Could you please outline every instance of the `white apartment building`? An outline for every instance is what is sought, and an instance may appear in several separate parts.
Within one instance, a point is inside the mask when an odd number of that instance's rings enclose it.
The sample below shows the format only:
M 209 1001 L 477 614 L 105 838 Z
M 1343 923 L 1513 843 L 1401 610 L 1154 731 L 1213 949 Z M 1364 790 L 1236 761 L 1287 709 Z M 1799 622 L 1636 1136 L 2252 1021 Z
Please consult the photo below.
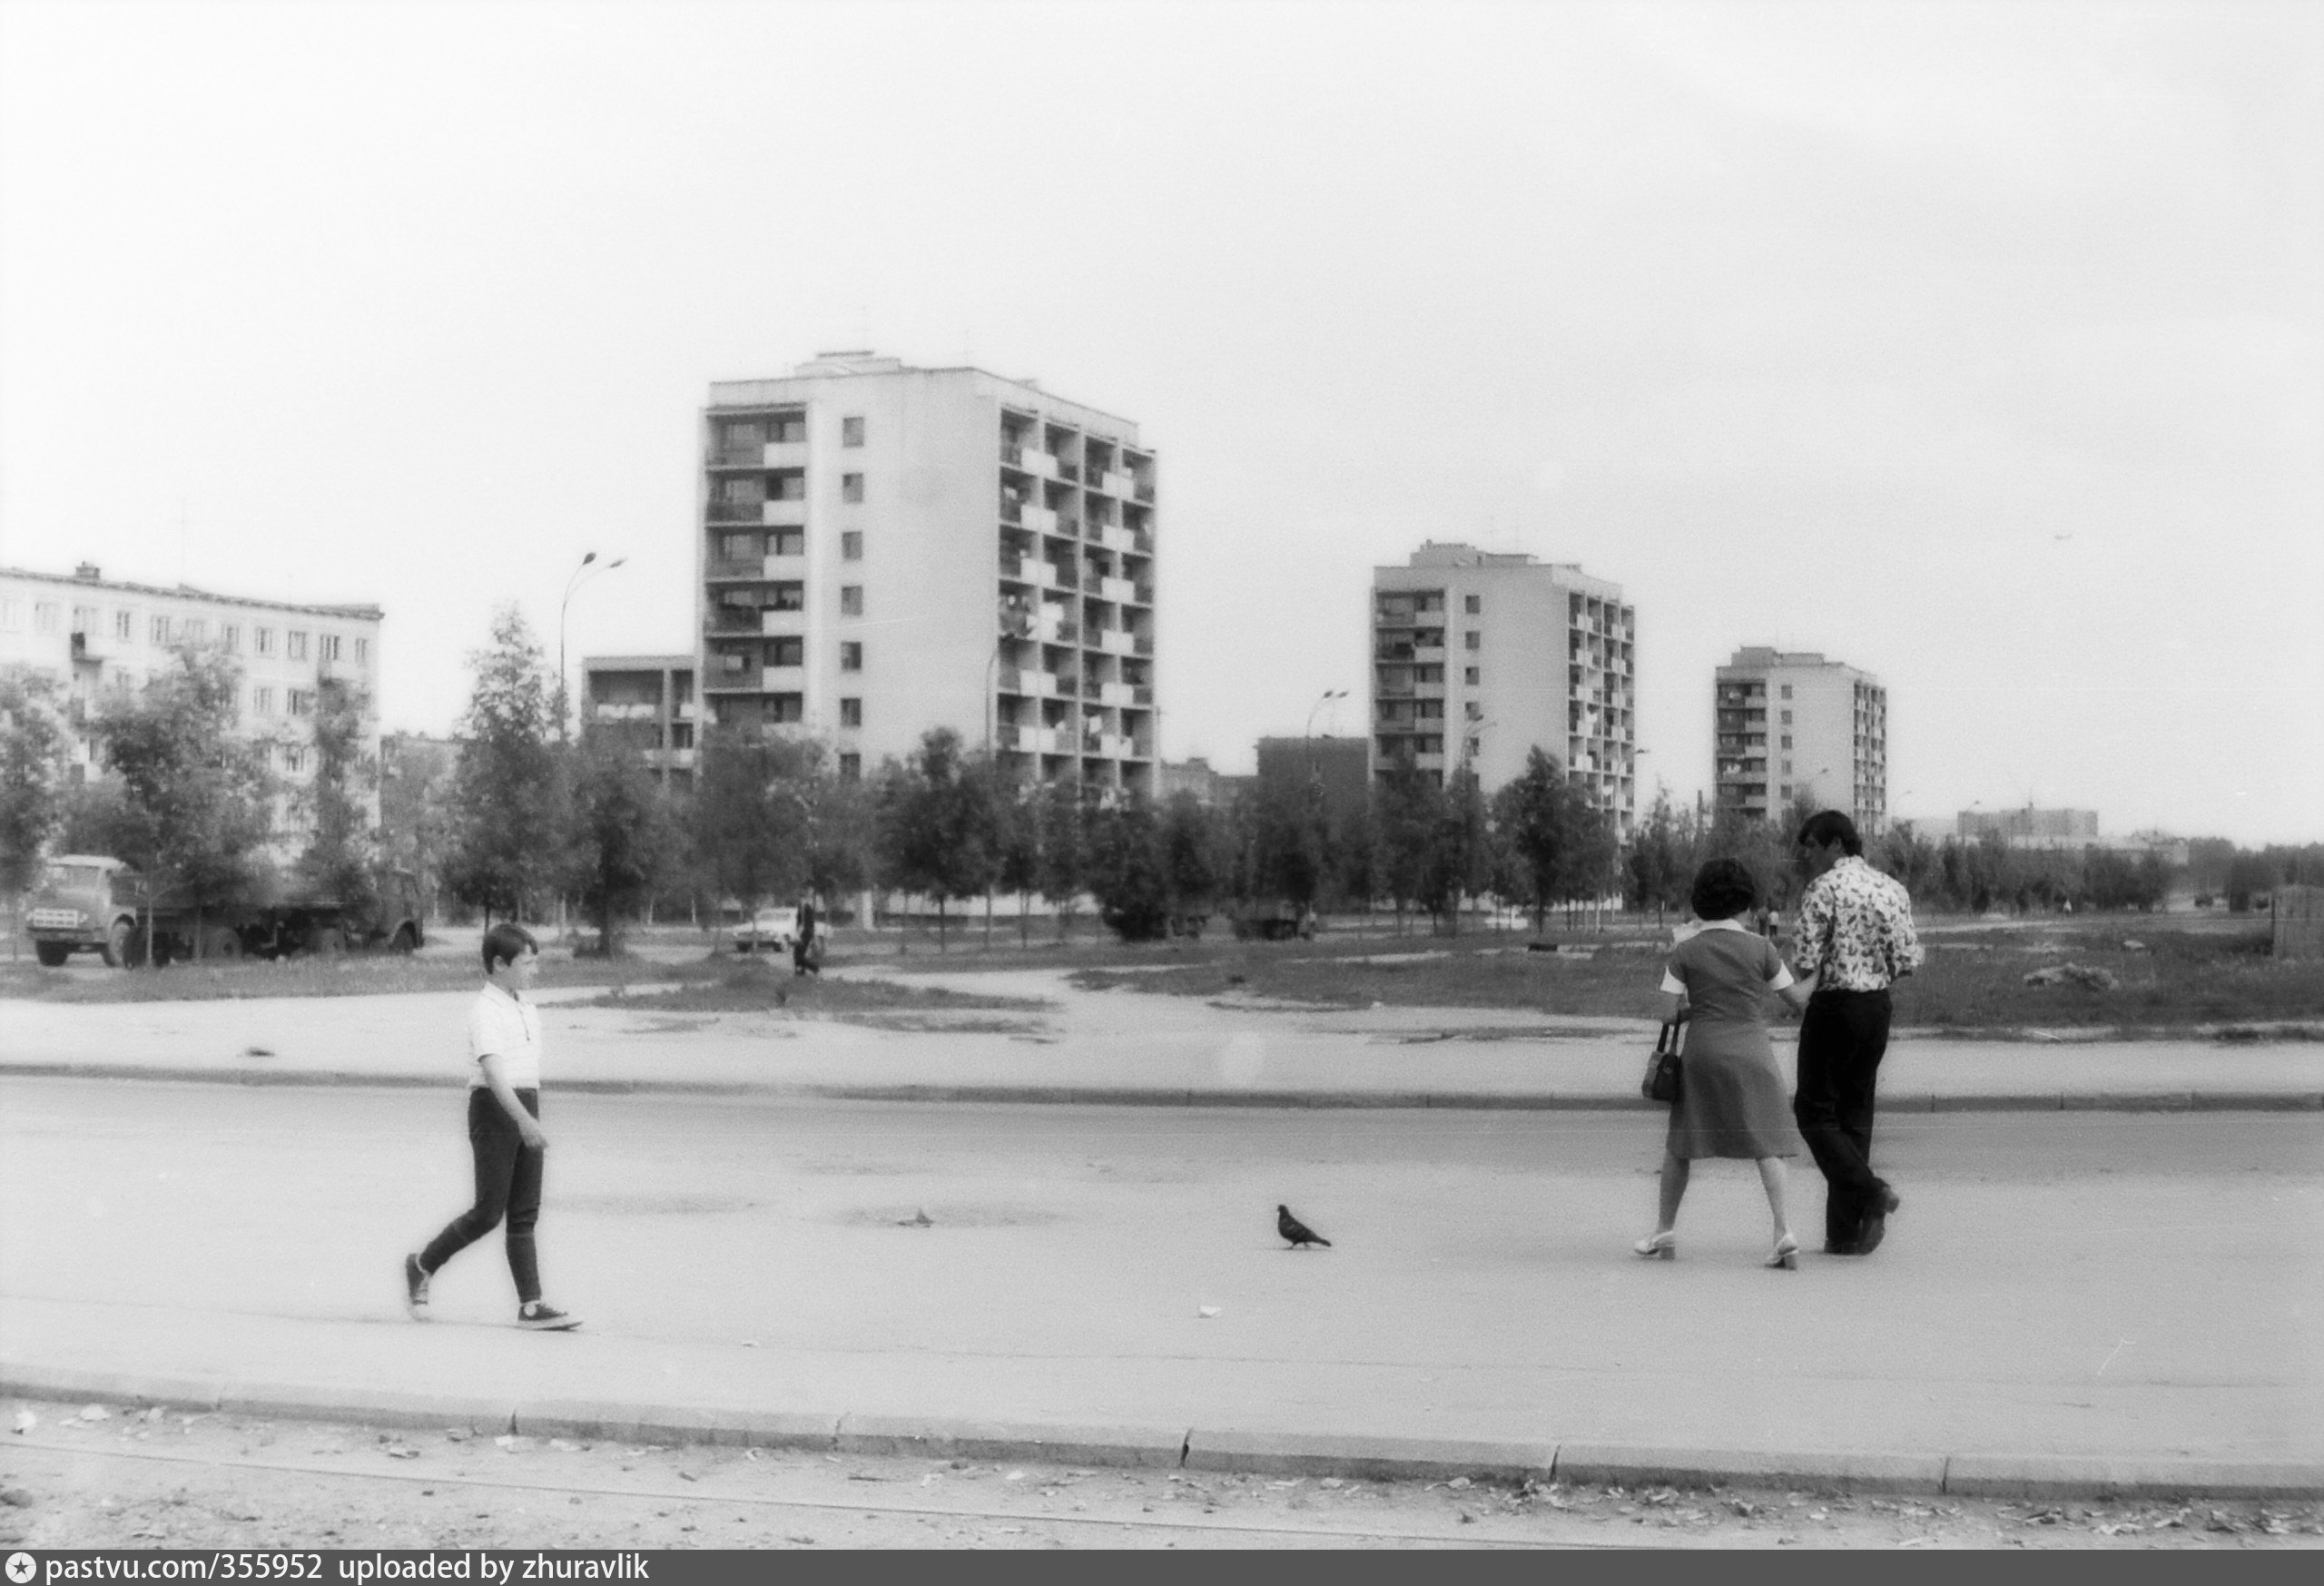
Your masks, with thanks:
M 1787 653 L 1764 646 L 1744 646 L 1714 673 L 1714 763 L 1717 807 L 1758 817 L 1782 813 L 1795 799 L 1807 798 L 1821 808 L 1846 810 L 1864 835 L 1878 834 L 1886 822 L 1886 693 L 1873 675 L 1810 652 Z
M 928 728 L 948 725 L 1022 778 L 1070 782 L 1147 797 L 1155 791 L 1155 456 L 1133 422 L 973 368 L 920 369 L 866 352 L 823 353 L 784 378 L 713 383 L 704 419 L 699 686 L 709 720 L 791 724 L 833 744 L 842 775 L 863 775 L 887 757 L 908 757 Z
M 1404 764 L 1435 775 L 1467 765 L 1488 794 L 1521 774 L 1532 747 L 1547 752 L 1630 832 L 1636 808 L 1635 615 L 1616 584 L 1584 575 L 1577 565 L 1543 563 L 1528 555 L 1483 552 L 1467 544 L 1430 542 L 1413 553 L 1407 565 L 1374 567 L 1371 601 L 1372 768 L 1375 778 Z
M 105 580 L 96 566 L 83 563 L 72 576 L 0 567 L 0 665 L 26 665 L 55 676 L 65 686 L 74 781 L 100 773 L 88 726 L 109 697 L 139 689 L 175 664 L 175 653 L 187 645 L 231 655 L 241 673 L 238 717 L 244 732 L 269 741 L 271 767 L 285 787 L 274 811 L 277 832 L 297 829 L 296 790 L 313 774 L 312 730 L 320 679 L 344 677 L 375 703 L 382 612 L 379 606 L 294 604 Z M 377 757 L 379 732 L 375 704 L 366 719 L 366 752 Z M 376 824 L 377 792 L 366 793 Z
M 612 731 L 624 736 L 640 751 L 645 763 L 663 785 L 684 789 L 693 785 L 697 753 L 696 732 L 700 708 L 695 694 L 695 655 L 688 655 L 585 656 L 581 719 L 586 731 Z

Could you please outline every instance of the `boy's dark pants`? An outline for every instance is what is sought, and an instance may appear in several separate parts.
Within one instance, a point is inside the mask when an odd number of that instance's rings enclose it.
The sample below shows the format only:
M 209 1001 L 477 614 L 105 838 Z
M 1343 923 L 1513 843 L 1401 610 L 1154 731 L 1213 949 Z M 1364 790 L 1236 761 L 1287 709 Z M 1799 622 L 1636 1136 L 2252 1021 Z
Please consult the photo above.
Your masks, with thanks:
M 1815 992 L 1804 1012 L 1797 1052 L 1797 1079 L 1793 1108 L 1797 1127 L 1827 1182 L 1826 1228 L 1827 1243 L 1848 1247 L 1864 1236 L 1866 1217 L 1886 1186 L 1869 1167 L 1877 1069 L 1887 1044 L 1891 1013 L 1890 993 L 1884 991 L 1830 990 Z
M 489 1088 L 477 1087 L 469 1091 L 468 1124 L 475 1167 L 475 1202 L 469 1209 L 447 1226 L 419 1256 L 420 1266 L 432 1275 L 461 1249 L 486 1235 L 507 1216 L 507 1256 L 521 1304 L 541 1298 L 535 1235 L 541 1197 L 544 1151 L 526 1147 L 516 1125 Z M 538 1090 L 527 1089 L 515 1093 L 533 1118 L 539 1118 Z

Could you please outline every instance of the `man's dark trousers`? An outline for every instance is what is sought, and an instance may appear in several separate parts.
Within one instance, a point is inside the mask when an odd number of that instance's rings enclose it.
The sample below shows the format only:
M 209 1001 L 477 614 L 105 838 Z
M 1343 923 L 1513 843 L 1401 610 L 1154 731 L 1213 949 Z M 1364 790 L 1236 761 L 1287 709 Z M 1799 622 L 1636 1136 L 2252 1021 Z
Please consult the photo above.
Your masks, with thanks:
M 1886 1185 L 1869 1166 L 1877 1070 L 1887 1043 L 1892 1010 L 1889 991 L 1816 991 L 1803 1015 L 1797 1056 L 1797 1080 L 1793 1108 L 1797 1126 L 1827 1183 L 1826 1235 L 1827 1243 L 1849 1248 L 1863 1236 L 1867 1214 L 1876 1209 Z

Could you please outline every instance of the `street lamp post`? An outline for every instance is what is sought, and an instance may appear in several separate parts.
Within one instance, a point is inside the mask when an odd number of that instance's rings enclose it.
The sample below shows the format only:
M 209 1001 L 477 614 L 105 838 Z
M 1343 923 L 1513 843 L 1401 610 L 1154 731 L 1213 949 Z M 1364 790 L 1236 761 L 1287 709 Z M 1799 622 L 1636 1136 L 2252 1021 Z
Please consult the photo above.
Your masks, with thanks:
M 1303 731 L 1303 751 L 1312 782 L 1317 778 L 1312 751 L 1313 727 L 1315 717 L 1324 704 L 1334 700 L 1347 697 L 1349 690 L 1341 689 L 1324 691 L 1311 708 Z
M 568 578 L 560 605 L 558 635 L 557 719 L 560 743 L 568 742 L 568 673 L 566 667 L 566 613 L 576 588 L 591 575 L 590 569 L 598 558 L 593 550 L 586 553 Z M 596 570 L 601 572 L 609 571 L 625 565 L 626 557 L 618 557 Z

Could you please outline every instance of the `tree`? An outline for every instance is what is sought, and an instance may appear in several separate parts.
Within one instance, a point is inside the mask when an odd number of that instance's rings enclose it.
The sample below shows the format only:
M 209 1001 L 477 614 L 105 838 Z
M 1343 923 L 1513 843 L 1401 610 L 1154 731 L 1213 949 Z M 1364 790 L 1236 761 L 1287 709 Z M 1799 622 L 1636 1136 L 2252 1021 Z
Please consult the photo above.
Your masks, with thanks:
M 1314 906 L 1329 875 L 1328 835 L 1321 791 L 1316 787 L 1263 782 L 1246 802 L 1247 834 L 1253 845 L 1250 859 L 1252 890 L 1256 895 L 1281 898 L 1305 908 Z
M 1211 911 L 1226 876 L 1229 862 L 1222 851 L 1223 831 L 1215 811 L 1184 789 L 1167 800 L 1160 815 L 1158 835 L 1170 912 L 1177 916 L 1203 915 Z
M 659 790 L 633 743 L 615 734 L 585 730 L 573 767 L 567 883 L 597 924 L 600 950 L 609 960 L 618 952 L 617 922 L 622 914 L 637 911 L 647 901 L 675 859 L 674 832 Z
M 458 751 L 455 745 L 403 735 L 391 735 L 382 741 L 379 771 L 380 802 L 379 854 L 386 864 L 410 872 L 423 898 L 438 901 L 451 834 L 449 803 Z
M 1380 842 L 1380 883 L 1395 907 L 1401 934 L 1405 908 L 1421 904 L 1427 893 L 1432 852 L 1443 803 L 1443 790 L 1432 776 L 1405 765 L 1391 769 L 1374 787 L 1375 823 Z
M 1102 921 L 1126 941 L 1151 941 L 1167 934 L 1171 910 L 1168 884 L 1157 825 L 1149 809 L 1130 804 L 1100 811 L 1092 821 L 1088 883 L 1099 904 Z
M 94 724 L 94 735 L 123 791 L 113 830 L 113 852 L 145 874 L 150 905 L 190 905 L 195 912 L 197 953 L 207 947 L 199 923 L 203 908 L 251 888 L 263 870 L 261 850 L 268 835 L 273 788 L 263 746 L 235 732 L 240 672 L 225 656 L 180 650 L 175 665 L 135 694 L 113 699 Z
M 454 896 L 502 917 L 517 918 L 547 894 L 556 881 L 566 844 L 563 766 L 554 744 L 554 703 L 541 647 L 515 605 L 501 607 L 493 619 L 490 645 L 468 657 L 476 677 L 463 729 L 466 742 L 453 777 L 446 879 Z
M 1629 894 L 1634 905 L 1643 911 L 1650 907 L 1659 918 L 1664 911 L 1684 906 L 1690 888 L 1693 870 L 1689 851 L 1692 835 L 1670 803 L 1667 788 L 1658 787 L 1656 798 L 1634 835 L 1628 861 Z
M 877 802 L 882 869 L 890 884 L 935 899 L 939 911 L 940 952 L 945 949 L 948 901 L 981 894 L 993 882 L 1000 843 L 990 778 L 971 769 L 962 752 L 959 734 L 949 727 L 928 730 L 911 761 L 885 769 Z
M 1035 800 L 1039 851 L 1038 889 L 1058 912 L 1059 941 L 1067 938 L 1075 904 L 1088 887 L 1088 847 L 1086 812 L 1082 794 L 1076 783 L 1061 779 L 1042 785 Z
M 1459 909 L 1463 897 L 1487 889 L 1495 868 L 1493 835 L 1489 812 L 1474 773 L 1464 766 L 1451 775 L 1439 802 L 1423 873 L 1421 901 L 1435 914 L 1448 921 L 1451 931 L 1457 935 Z
M 44 849 L 65 822 L 67 734 L 61 689 L 54 677 L 25 665 L 0 666 L 0 900 L 12 901 L 32 887 L 39 876 Z
M 367 823 L 362 793 L 379 784 L 379 764 L 365 750 L 369 700 L 363 693 L 341 678 L 325 677 L 319 682 L 312 745 L 316 767 L 311 780 L 298 796 L 309 826 L 310 839 L 296 865 L 300 878 L 323 895 L 337 899 L 355 909 L 366 909 L 376 895 L 377 838 Z
M 693 805 L 694 847 L 703 873 L 715 901 L 734 900 L 750 921 L 768 901 L 794 894 L 812 881 L 810 823 L 821 747 L 810 741 L 785 736 L 772 727 L 753 724 L 714 725 L 702 738 Z
M 1493 823 L 1507 843 L 1538 931 L 1550 907 L 1562 897 L 1570 896 L 1581 832 L 1575 829 L 1576 791 L 1556 761 L 1537 745 L 1530 749 L 1524 772 L 1495 793 L 1492 806 Z
M 1001 787 L 998 807 L 1000 844 L 996 874 L 998 886 L 1017 895 L 1021 948 L 1029 945 L 1029 896 L 1040 884 L 1042 854 L 1040 809 L 1037 790 L 1025 784 Z

